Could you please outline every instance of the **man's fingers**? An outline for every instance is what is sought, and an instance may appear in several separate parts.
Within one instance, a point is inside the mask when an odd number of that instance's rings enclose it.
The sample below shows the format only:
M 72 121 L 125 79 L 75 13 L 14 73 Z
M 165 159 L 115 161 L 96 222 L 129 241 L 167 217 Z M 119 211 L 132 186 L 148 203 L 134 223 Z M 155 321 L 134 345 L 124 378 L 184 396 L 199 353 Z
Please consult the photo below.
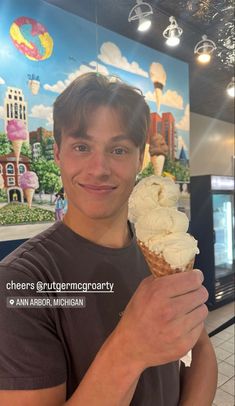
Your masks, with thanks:
M 173 323 L 174 323 L 173 331 L 176 338 L 179 338 L 186 334 L 188 334 L 199 325 L 204 322 L 208 314 L 208 310 L 206 305 L 203 304 L 195 309 L 189 313 L 180 318 L 176 319 Z
M 173 297 L 180 296 L 197 289 L 201 286 L 204 279 L 203 274 L 200 270 L 195 270 L 188 272 L 183 272 L 165 276 L 161 278 L 156 278 L 156 281 L 160 284 L 164 285 L 165 292 L 168 297 Z
M 200 288 L 191 292 L 185 294 L 181 296 L 175 297 L 172 298 L 172 305 L 175 313 L 177 317 L 181 317 L 186 314 L 189 313 L 199 306 L 203 304 L 207 301 L 208 297 L 208 292 L 204 286 L 201 286 Z

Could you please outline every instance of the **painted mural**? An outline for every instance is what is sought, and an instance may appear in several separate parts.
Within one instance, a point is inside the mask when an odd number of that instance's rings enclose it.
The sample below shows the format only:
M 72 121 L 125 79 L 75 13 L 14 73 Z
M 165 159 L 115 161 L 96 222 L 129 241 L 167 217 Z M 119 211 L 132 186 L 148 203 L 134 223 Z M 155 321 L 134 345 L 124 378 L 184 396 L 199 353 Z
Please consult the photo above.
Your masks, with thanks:
M 124 81 L 141 89 L 151 109 L 151 126 L 147 141 L 144 164 L 139 178 L 155 173 L 171 176 L 180 184 L 182 201 L 189 202 L 188 184 L 189 180 L 189 105 L 188 66 L 184 63 L 64 11 L 38 0 L 9 0 L 0 5 L 1 20 L 0 25 L 0 202 L 0 228 L 9 225 L 18 225 L 20 238 L 20 225 L 52 222 L 55 218 L 60 218 L 59 209 L 65 209 L 65 199 L 59 171 L 53 160 L 53 133 L 52 106 L 55 99 L 73 79 L 86 72 L 92 71 L 107 75 L 120 77 Z

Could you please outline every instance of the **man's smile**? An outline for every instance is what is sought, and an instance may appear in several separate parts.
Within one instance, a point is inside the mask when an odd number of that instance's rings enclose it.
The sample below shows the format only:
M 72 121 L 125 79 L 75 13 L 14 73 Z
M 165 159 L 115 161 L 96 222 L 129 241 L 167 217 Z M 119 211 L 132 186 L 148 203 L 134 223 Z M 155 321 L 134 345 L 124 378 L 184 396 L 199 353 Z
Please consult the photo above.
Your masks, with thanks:
M 95 194 L 105 194 L 111 192 L 117 188 L 117 186 L 109 185 L 102 185 L 88 184 L 84 183 L 84 184 L 78 182 L 79 186 L 86 190 L 87 192 Z

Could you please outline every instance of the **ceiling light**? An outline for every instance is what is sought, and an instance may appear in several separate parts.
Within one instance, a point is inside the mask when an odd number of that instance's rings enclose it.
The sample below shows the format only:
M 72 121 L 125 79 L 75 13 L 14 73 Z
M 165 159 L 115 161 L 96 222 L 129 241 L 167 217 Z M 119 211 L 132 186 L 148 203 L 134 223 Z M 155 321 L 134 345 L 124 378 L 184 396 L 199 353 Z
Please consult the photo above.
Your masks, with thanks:
M 234 78 L 233 76 L 231 81 L 228 85 L 226 89 L 227 92 L 229 96 L 234 98 L 235 96 L 235 76 Z
M 166 44 L 170 46 L 177 46 L 180 42 L 180 38 L 183 32 L 183 29 L 179 27 L 177 23 L 175 18 L 172 16 L 169 18 L 170 24 L 163 32 L 164 39 L 165 37 L 166 39 Z
M 154 13 L 153 12 L 151 5 L 141 0 L 136 0 L 136 4 L 135 5 L 131 10 L 128 17 L 128 22 L 131 22 L 137 20 L 139 21 L 138 28 L 139 31 L 145 31 L 149 29 L 151 25 L 151 21 L 149 18 L 149 16 Z
M 205 64 L 209 62 L 210 62 L 212 53 L 213 53 L 216 48 L 216 47 L 215 43 L 211 40 L 208 39 L 206 35 L 202 35 L 202 40 L 197 43 L 194 49 L 194 52 L 197 56 L 198 61 L 201 63 Z
M 151 25 L 151 21 L 152 20 L 148 19 L 142 17 L 139 19 L 138 30 L 139 31 L 145 31 L 149 29 Z

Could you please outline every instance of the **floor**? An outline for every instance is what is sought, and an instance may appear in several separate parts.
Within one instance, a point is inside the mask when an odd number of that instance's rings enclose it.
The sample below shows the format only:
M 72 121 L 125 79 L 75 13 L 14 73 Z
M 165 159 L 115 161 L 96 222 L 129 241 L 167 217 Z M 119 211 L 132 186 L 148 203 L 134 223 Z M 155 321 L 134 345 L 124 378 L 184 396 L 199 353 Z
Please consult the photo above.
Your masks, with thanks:
M 211 338 L 216 354 L 217 358 L 219 374 L 218 375 L 218 382 L 216 395 L 213 404 L 215 406 L 235 406 L 235 397 L 234 393 L 235 381 L 234 352 L 235 325 L 234 324 Z M 234 316 L 234 303 L 230 303 L 218 309 L 210 311 L 206 323 L 207 332 L 209 333 Z
M 9 241 L 13 240 L 30 238 L 43 231 L 49 227 L 54 223 L 52 222 L 48 222 L 46 223 L 25 224 L 23 225 L 14 225 L 0 226 L 1 241 Z

